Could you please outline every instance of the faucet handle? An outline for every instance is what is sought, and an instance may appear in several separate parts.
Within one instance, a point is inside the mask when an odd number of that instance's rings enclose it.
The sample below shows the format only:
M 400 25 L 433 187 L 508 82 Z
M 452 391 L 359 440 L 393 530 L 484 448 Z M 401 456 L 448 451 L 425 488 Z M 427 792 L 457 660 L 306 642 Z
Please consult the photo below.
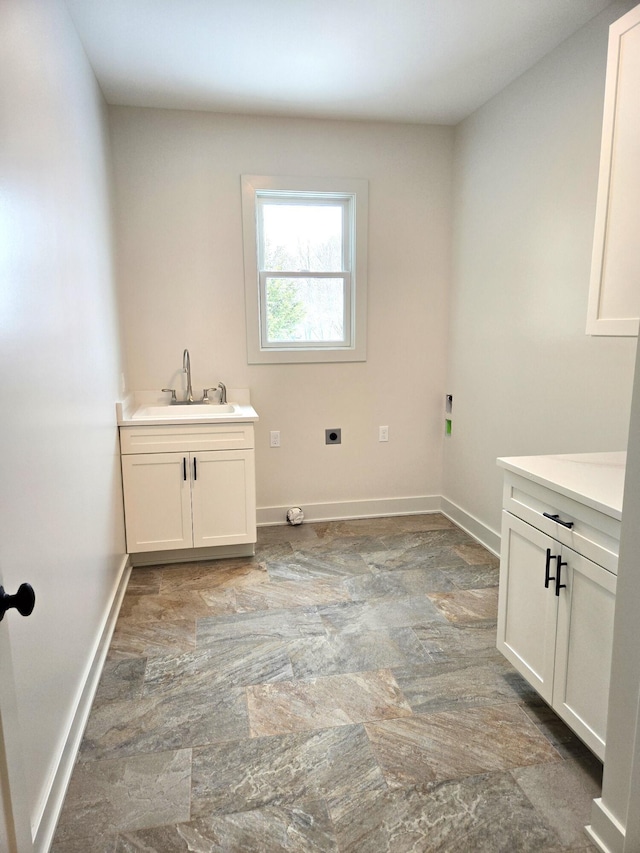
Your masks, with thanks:
M 173 404 L 177 402 L 176 392 L 175 389 L 164 388 L 165 389 L 162 389 L 163 394 L 164 392 L 171 393 L 171 404 Z
M 220 382 L 217 386 L 212 387 L 203 389 L 203 396 L 201 402 L 206 404 L 210 402 L 209 396 L 209 392 L 213 392 L 220 391 L 220 404 L 227 404 L 226 393 L 226 388 L 224 384 Z

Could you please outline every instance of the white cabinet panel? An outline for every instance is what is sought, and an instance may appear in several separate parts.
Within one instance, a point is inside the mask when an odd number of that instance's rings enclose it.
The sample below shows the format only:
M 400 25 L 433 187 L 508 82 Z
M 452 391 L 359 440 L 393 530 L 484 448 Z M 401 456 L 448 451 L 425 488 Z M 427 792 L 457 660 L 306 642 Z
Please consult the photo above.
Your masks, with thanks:
M 176 451 L 250 449 L 254 447 L 254 429 L 252 424 L 236 423 L 214 425 L 199 424 L 175 426 L 143 425 L 120 427 L 121 452 L 125 454 L 138 453 L 155 453 Z
M 640 5 L 612 24 L 610 30 L 600 169 L 587 326 L 587 334 L 637 336 L 640 316 L 640 243 L 638 239 L 640 188 Z
M 192 493 L 194 547 L 256 542 L 254 474 L 254 451 L 225 451 L 221 452 L 201 452 L 193 455 L 194 475 Z
M 122 457 L 123 490 L 125 495 L 125 515 L 128 552 L 178 549 L 192 546 L 190 485 L 186 475 L 187 458 L 181 453 L 139 454 Z
M 566 584 L 558 600 L 558 622 L 553 700 L 554 704 L 563 718 L 597 755 L 604 755 L 612 648 L 616 576 L 578 554 L 565 548 L 562 559 L 568 564 L 562 570 L 562 582 Z
M 547 702 L 552 701 L 555 650 L 556 612 L 554 597 L 545 586 L 546 551 L 552 542 L 549 537 L 529 525 L 507 513 L 503 513 L 500 589 L 500 605 L 498 627 L 498 647 L 514 666 L 538 691 Z

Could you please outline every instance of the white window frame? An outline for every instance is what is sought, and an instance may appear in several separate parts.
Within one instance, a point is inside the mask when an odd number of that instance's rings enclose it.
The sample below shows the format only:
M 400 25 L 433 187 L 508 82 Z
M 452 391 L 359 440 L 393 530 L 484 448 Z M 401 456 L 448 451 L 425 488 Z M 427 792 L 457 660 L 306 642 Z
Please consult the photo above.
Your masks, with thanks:
M 248 363 L 334 362 L 366 361 L 368 184 L 364 179 L 310 178 L 242 175 L 242 193 L 247 341 Z M 277 271 L 284 278 L 342 278 L 344 291 L 344 340 L 319 342 L 266 342 L 266 277 L 273 278 L 273 272 L 262 269 L 259 235 L 259 221 L 261 202 L 279 198 L 284 203 L 340 203 L 344 205 L 343 270 L 324 273 L 301 271 Z

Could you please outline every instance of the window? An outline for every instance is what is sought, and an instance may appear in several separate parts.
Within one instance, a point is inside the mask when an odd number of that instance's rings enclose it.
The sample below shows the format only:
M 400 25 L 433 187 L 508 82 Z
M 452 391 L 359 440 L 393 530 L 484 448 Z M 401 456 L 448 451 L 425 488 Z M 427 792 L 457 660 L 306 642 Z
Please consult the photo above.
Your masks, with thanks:
M 362 180 L 313 179 L 243 176 L 242 183 L 248 359 L 250 363 L 345 361 L 364 361 L 366 354 L 367 181 Z

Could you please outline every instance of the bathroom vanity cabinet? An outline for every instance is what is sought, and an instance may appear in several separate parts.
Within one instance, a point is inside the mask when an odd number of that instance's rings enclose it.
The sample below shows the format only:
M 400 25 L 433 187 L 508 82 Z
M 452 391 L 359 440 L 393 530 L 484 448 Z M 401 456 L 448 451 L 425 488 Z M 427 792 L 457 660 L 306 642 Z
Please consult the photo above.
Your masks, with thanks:
M 199 424 L 185 425 L 141 425 L 120 427 L 121 454 L 127 550 L 132 555 L 148 552 L 178 552 L 181 559 L 209 556 L 210 552 L 196 550 L 245 545 L 244 553 L 252 553 L 256 537 L 256 520 L 254 427 L 252 423 Z M 134 557 L 134 563 L 145 562 Z
M 604 758 L 624 468 L 624 453 L 511 458 L 498 460 L 505 469 L 497 646 L 500 651 L 600 759 Z

